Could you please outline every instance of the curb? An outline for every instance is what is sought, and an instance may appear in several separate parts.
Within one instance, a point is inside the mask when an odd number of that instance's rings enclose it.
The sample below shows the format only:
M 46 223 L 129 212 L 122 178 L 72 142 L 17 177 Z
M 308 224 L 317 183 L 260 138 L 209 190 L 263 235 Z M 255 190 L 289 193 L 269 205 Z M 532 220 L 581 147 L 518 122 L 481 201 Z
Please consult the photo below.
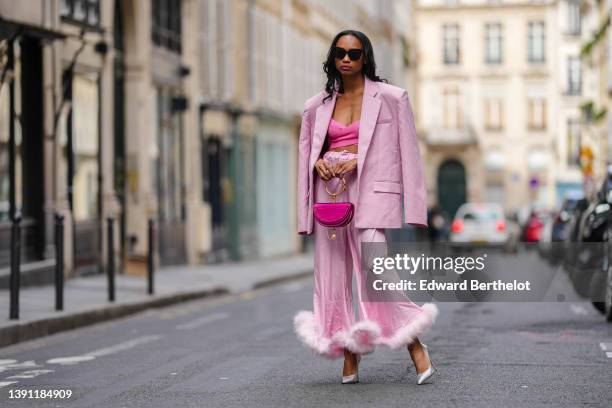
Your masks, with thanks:
M 110 304 L 93 310 L 75 313 L 63 316 L 53 317 L 22 324 L 17 324 L 0 329 L 0 348 L 21 342 L 98 323 L 123 317 L 151 308 L 157 308 L 197 299 L 231 294 L 233 292 L 224 286 L 210 289 L 189 292 L 178 293 L 135 302 L 117 305 Z M 257 282 L 247 290 L 252 290 L 271 286 L 281 283 L 306 277 L 312 274 L 312 270 L 310 270 Z M 235 293 L 242 293 L 242 290 Z

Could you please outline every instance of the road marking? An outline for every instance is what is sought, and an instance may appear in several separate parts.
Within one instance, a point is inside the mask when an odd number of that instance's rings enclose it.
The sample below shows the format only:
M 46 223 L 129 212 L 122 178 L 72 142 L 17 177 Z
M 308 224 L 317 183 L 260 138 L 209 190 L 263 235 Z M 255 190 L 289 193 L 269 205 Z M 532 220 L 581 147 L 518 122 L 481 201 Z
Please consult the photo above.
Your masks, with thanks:
M 16 359 L 15 362 L 6 364 L 0 366 L 0 373 L 11 369 L 21 369 L 28 368 L 43 367 L 41 366 L 36 364 L 35 361 L 31 360 L 26 361 L 21 363 L 16 363 Z
M 0 388 L 13 384 L 18 383 L 17 381 L 0 381 Z
M 612 351 L 612 343 L 607 343 L 601 342 L 600 345 L 601 350 L 604 351 L 608 351 L 608 350 Z
M 48 360 L 47 363 L 52 364 L 58 364 L 65 365 L 76 364 L 85 361 L 89 361 L 95 359 L 95 358 L 112 354 L 129 349 L 142 344 L 157 340 L 162 337 L 159 335 L 149 335 L 140 337 L 130 340 L 108 347 L 96 350 L 92 352 L 77 356 L 61 357 Z
M 41 375 L 49 373 L 54 372 L 54 370 L 46 370 L 42 369 L 44 370 L 31 370 L 16 374 L 12 376 L 6 377 L 6 379 L 27 379 L 34 378 Z
M 98 357 L 105 356 L 135 347 L 135 346 L 157 340 L 162 337 L 159 335 L 149 335 L 140 337 L 108 347 L 96 350 L 92 352 L 77 356 L 54 358 L 47 360 L 46 364 L 52 364 L 69 365 L 92 360 Z M 33 360 L 26 361 L 18 364 L 15 360 L 4 359 L 0 361 L 0 372 L 12 369 L 39 367 Z M 22 372 L 6 378 L 7 379 L 27 379 L 34 378 L 41 375 L 53 372 L 55 370 L 42 369 L 37 370 L 30 370 Z M 13 384 L 18 383 L 17 381 L 0 381 L 0 388 Z
M 86 354 L 87 355 L 91 355 L 95 357 L 98 357 L 112 354 L 132 348 L 138 345 L 144 344 L 160 339 L 162 335 L 151 335 L 147 336 L 143 336 L 130 340 L 105 348 L 100 349 Z
M 606 352 L 607 359 L 608 358 L 612 358 L 612 352 Z
M 229 317 L 229 313 L 216 313 L 214 314 L 210 314 L 183 324 L 177 325 L 176 328 L 178 330 L 185 330 L 198 328 L 206 324 L 216 321 L 225 319 Z
M 65 357 L 55 358 L 48 360 L 47 361 L 48 364 L 52 364 L 69 365 L 77 364 L 84 361 L 89 361 L 95 359 L 95 357 L 93 356 L 81 355 L 83 356 L 77 356 Z

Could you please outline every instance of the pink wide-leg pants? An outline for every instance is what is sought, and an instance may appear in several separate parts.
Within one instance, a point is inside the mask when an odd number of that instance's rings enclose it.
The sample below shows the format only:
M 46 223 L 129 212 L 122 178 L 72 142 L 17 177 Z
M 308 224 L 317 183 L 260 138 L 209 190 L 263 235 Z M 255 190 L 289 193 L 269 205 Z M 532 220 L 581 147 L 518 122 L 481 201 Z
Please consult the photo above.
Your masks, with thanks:
M 398 300 L 380 301 L 358 301 L 359 318 L 355 319 L 352 291 L 352 274 L 355 270 L 359 299 L 363 298 L 362 291 L 366 277 L 361 268 L 361 242 L 386 242 L 385 230 L 376 228 L 355 228 L 353 219 L 347 226 L 336 228 L 336 240 L 331 240 L 331 231 L 314 221 L 314 280 L 313 311 L 299 311 L 294 318 L 294 328 L 299 339 L 318 354 L 330 358 L 337 358 L 343 355 L 344 348 L 361 355 L 372 352 L 377 345 L 386 345 L 394 349 L 403 347 L 413 342 L 415 338 L 423 333 L 433 324 L 438 313 L 437 307 L 430 303 L 419 306 L 412 302 L 402 293 L 402 298 Z M 347 190 L 337 197 L 336 201 L 349 201 L 356 205 L 357 201 L 357 170 L 345 175 Z M 331 198 L 325 190 L 325 184 L 315 171 L 314 202 L 332 202 Z M 329 151 L 324 154 L 323 158 L 330 163 L 357 158 L 357 153 Z M 341 180 L 336 177 L 327 182 L 328 189 L 332 192 L 341 189 Z

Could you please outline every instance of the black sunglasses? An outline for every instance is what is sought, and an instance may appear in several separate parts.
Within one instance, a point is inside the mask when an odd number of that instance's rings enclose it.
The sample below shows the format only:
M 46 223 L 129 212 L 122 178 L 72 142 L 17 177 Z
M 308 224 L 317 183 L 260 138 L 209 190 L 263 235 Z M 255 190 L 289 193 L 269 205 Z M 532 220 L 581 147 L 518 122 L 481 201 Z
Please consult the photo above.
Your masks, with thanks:
M 334 54 L 335 58 L 339 59 L 343 59 L 348 52 L 349 59 L 352 61 L 356 61 L 360 59 L 363 51 L 362 49 L 354 48 L 347 50 L 343 48 L 337 46 L 335 47 L 334 48 Z

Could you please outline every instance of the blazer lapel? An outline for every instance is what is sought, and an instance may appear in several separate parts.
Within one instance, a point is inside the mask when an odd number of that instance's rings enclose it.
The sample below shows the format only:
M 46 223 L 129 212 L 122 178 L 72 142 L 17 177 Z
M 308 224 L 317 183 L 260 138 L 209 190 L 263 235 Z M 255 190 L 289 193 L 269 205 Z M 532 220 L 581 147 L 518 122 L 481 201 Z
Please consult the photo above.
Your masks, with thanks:
M 366 75 L 365 79 L 364 90 L 359 128 L 358 151 L 358 180 L 360 180 L 364 161 L 372 138 L 381 105 L 381 101 L 377 96 L 379 91 L 376 82 L 370 80 Z
M 317 107 L 315 116 L 313 140 L 312 145 L 310 161 L 310 169 L 312 170 L 320 152 L 327 134 L 327 130 L 333 113 L 337 95 L 337 90 L 334 90 L 332 94 L 332 98 L 324 103 Z
M 377 97 L 379 90 L 375 81 L 371 81 L 366 75 L 364 86 L 364 90 L 359 128 L 358 149 L 358 180 L 360 179 L 361 171 L 371 140 L 381 106 L 381 100 Z M 331 100 L 317 107 L 315 117 L 313 138 L 309 168 L 313 169 L 324 142 L 329 124 L 332 117 L 337 95 L 337 90 L 334 90 Z

